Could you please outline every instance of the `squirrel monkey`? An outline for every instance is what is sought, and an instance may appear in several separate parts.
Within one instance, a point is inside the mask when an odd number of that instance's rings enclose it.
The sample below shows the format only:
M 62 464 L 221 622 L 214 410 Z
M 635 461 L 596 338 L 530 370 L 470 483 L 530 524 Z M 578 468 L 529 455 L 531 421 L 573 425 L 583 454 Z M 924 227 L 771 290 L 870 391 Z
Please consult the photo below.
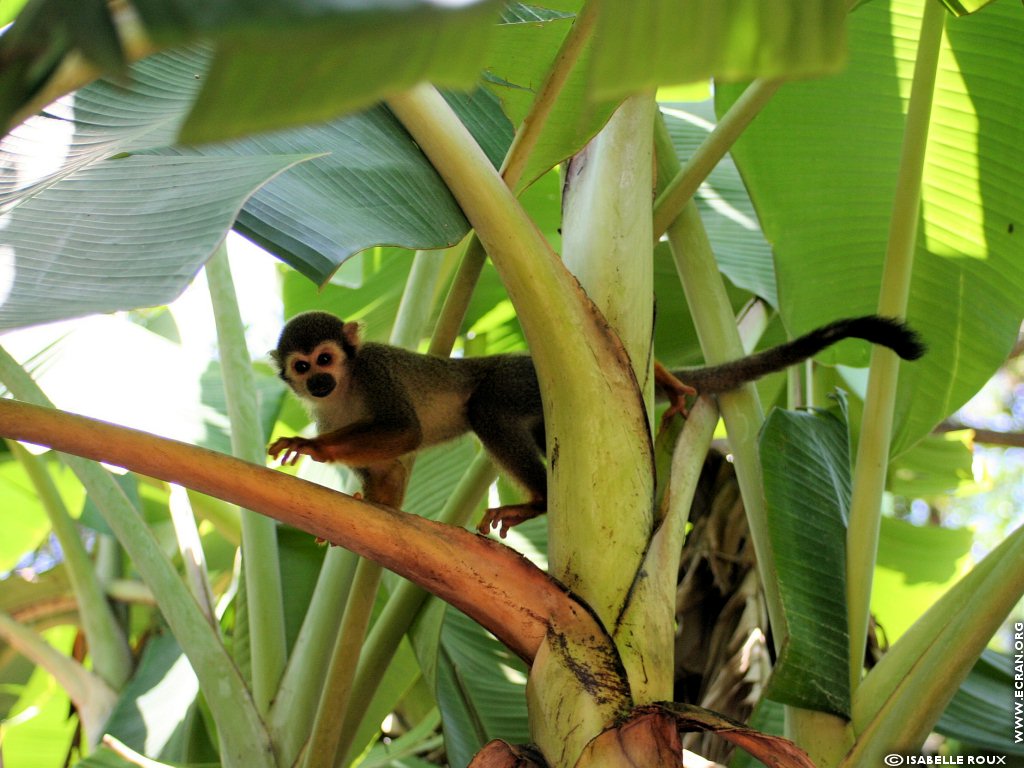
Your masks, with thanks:
M 484 533 L 497 525 L 503 538 L 510 527 L 546 511 L 547 481 L 545 463 L 546 440 L 540 388 L 531 358 L 526 355 L 500 355 L 472 358 L 439 358 L 384 344 L 360 342 L 358 325 L 324 312 L 305 312 L 288 321 L 272 354 L 280 376 L 311 409 L 319 432 L 317 438 L 283 437 L 269 445 L 268 454 L 292 465 L 303 453 L 320 462 L 341 462 L 355 469 L 362 478 L 368 500 L 398 506 L 404 469 L 397 459 L 425 447 L 441 443 L 472 430 L 495 461 L 530 493 L 528 502 L 488 510 L 478 529 Z M 655 372 L 659 395 L 672 401 L 670 412 L 685 412 L 685 396 L 698 391 L 708 395 L 731 390 L 766 374 L 791 366 L 846 338 L 858 338 L 890 348 L 906 360 L 918 359 L 926 350 L 915 332 L 900 321 L 873 315 L 833 322 L 787 343 L 725 364 L 669 372 L 658 363 Z

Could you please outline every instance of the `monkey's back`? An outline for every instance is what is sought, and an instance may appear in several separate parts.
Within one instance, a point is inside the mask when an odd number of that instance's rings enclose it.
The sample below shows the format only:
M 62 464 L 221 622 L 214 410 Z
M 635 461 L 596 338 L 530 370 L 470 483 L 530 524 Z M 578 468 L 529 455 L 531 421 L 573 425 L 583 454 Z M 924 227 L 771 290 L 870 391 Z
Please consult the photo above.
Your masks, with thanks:
M 404 395 L 411 404 L 422 431 L 424 447 L 444 442 L 472 430 L 468 413 L 469 403 L 479 388 L 506 390 L 516 394 L 515 400 L 535 400 L 539 409 L 539 392 L 532 360 L 526 355 L 509 354 L 475 358 L 443 358 L 418 353 L 384 344 L 366 343 L 360 348 L 357 360 L 363 365 L 388 371 L 395 391 L 390 393 L 391 397 Z M 374 393 L 365 393 L 370 398 Z

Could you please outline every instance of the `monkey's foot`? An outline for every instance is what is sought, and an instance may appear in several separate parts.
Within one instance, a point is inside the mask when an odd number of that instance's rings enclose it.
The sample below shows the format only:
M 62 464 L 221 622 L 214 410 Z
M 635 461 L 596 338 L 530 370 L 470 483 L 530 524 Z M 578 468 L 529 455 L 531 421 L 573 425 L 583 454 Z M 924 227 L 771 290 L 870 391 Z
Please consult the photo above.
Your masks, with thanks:
M 545 513 L 546 509 L 546 500 L 537 500 L 521 504 L 509 505 L 488 509 L 484 515 L 477 529 L 481 534 L 486 534 L 493 528 L 498 528 L 499 536 L 504 539 L 511 528 L 521 523 Z
M 308 455 L 316 461 L 324 461 L 325 458 L 319 448 L 319 444 L 314 440 L 295 436 L 297 437 L 282 437 L 273 442 L 267 449 L 269 455 L 276 459 L 280 458 L 281 465 L 291 465 L 295 464 L 300 455 Z
M 687 396 L 694 396 L 698 394 L 697 390 L 681 381 L 656 360 L 654 369 L 655 377 L 655 384 L 666 394 L 670 404 L 662 417 L 661 425 L 663 428 L 676 413 L 681 414 L 684 418 L 688 416 L 688 410 L 686 400 Z

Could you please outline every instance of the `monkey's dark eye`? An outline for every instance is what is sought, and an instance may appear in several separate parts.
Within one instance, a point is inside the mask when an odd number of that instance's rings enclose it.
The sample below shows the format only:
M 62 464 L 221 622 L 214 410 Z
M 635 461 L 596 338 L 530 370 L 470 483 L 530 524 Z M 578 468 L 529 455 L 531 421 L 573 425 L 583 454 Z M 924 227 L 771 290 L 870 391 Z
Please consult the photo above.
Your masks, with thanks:
M 294 363 L 293 367 L 296 373 L 303 374 L 309 371 L 311 367 L 308 361 L 300 360 Z
M 325 352 L 318 356 L 316 361 L 317 365 L 321 366 L 325 366 L 329 365 L 332 361 L 332 354 Z

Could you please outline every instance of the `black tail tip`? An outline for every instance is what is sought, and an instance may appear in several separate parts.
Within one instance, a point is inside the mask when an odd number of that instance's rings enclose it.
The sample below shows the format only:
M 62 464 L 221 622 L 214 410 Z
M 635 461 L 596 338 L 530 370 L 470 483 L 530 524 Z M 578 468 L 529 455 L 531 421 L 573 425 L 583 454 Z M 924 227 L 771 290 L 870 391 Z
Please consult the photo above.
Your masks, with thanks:
M 889 345 L 903 360 L 916 360 L 922 357 L 927 351 L 927 347 L 919 333 L 903 321 L 893 318 L 882 318 L 891 328 L 893 332 Z

